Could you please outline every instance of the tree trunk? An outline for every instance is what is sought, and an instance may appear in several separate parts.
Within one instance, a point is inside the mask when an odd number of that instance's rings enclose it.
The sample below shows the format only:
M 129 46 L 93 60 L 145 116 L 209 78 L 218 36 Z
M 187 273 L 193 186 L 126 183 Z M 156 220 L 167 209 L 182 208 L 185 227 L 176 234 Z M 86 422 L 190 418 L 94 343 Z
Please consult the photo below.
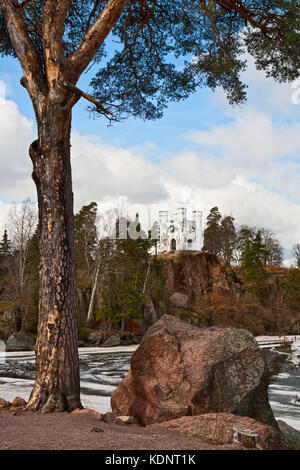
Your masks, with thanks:
M 124 333 L 125 325 L 125 317 L 126 316 L 122 315 L 121 320 L 120 336 L 121 337 L 123 337 Z
M 91 327 L 93 322 L 93 310 L 95 299 L 97 288 L 99 274 L 100 268 L 100 262 L 99 260 L 96 269 L 96 271 L 94 279 L 92 291 L 90 300 L 89 305 L 87 317 L 86 324 L 87 327 Z
M 29 152 L 33 163 L 33 176 L 37 189 L 39 208 L 39 247 L 40 253 L 39 276 L 40 287 L 39 296 L 39 314 L 38 337 L 36 347 L 36 381 L 26 409 L 45 412 L 60 411 L 69 411 L 82 407 L 80 399 L 79 365 L 77 339 L 77 310 L 75 269 L 73 239 L 73 198 L 70 159 L 70 143 L 71 113 L 63 108 L 59 99 L 47 103 L 38 119 L 39 139 L 31 144 Z

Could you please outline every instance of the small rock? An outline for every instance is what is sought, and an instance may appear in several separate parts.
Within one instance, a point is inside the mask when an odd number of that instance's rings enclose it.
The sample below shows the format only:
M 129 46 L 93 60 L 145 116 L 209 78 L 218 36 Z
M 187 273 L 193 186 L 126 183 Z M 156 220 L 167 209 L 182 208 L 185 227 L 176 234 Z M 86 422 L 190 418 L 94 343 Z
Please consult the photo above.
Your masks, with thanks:
M 83 409 L 77 408 L 70 413 L 75 415 L 79 414 L 84 415 L 91 415 L 95 417 L 99 420 L 102 420 L 103 418 L 103 417 L 102 413 L 98 412 L 95 410 L 89 408 L 85 408 Z
M 121 345 L 127 346 L 128 345 L 132 345 L 133 343 L 134 336 L 133 334 L 129 334 L 125 336 L 122 336 L 121 339 Z
M 176 307 L 184 307 L 187 305 L 188 301 L 188 296 L 184 294 L 178 292 L 174 292 L 174 294 L 170 296 L 169 301 Z
M 103 415 L 103 421 L 107 423 L 114 424 L 115 424 L 116 417 L 117 415 L 113 413 L 109 412 L 108 412 Z
M 110 347 L 119 346 L 121 343 L 121 339 L 119 335 L 117 334 L 113 334 L 111 337 L 102 344 L 102 347 Z
M 102 337 L 100 333 L 96 333 L 97 332 L 93 333 L 89 333 L 88 335 L 87 342 L 91 344 L 99 345 L 101 343 Z
M 138 424 L 137 420 L 133 417 L 132 416 L 128 416 L 120 415 L 109 412 L 104 415 L 103 414 L 103 419 L 106 423 L 115 424 L 123 424 L 121 425 L 127 424 L 125 425 L 134 424 Z
M 235 444 L 248 448 L 256 448 L 259 450 L 263 450 L 264 448 L 260 438 L 258 434 L 245 427 L 233 426 L 232 431 L 233 429 L 233 433 L 232 442 Z
M 11 407 L 12 405 L 12 403 L 2 398 L 0 398 L 0 409 L 7 409 Z
M 25 407 L 27 403 L 24 399 L 20 397 L 16 397 L 13 401 L 11 407 L 11 409 L 20 408 L 21 408 Z
M 5 339 L 17 331 L 20 325 L 22 317 L 21 309 L 19 304 L 13 304 L 9 302 L 7 304 L 12 304 L 2 311 L 0 311 L 0 332 Z
M 25 334 L 25 333 L 21 331 L 16 333 L 15 333 L 9 337 L 6 343 L 6 350 L 7 352 L 18 351 L 29 351 L 34 350 L 35 341 L 33 337 L 30 336 Z
M 115 421 L 117 425 L 118 424 L 122 424 L 127 425 L 134 424 L 138 424 L 137 420 L 133 417 L 129 416 L 117 416 Z
M 134 335 L 133 340 L 133 344 L 137 345 L 141 343 L 142 337 L 141 335 Z
M 100 432 L 104 432 L 103 429 L 99 428 L 93 428 L 92 427 L 91 432 L 95 432 L 99 433 Z

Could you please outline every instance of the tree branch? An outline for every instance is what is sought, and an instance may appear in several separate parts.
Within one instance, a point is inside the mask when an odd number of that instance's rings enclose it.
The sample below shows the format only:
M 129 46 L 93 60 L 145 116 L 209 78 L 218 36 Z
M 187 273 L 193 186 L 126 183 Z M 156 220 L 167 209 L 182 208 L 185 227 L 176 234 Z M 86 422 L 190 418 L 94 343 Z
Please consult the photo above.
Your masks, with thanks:
M 253 18 L 255 16 L 249 9 L 245 8 L 242 4 L 238 5 L 237 4 L 236 2 L 229 0 L 221 0 L 216 2 L 218 5 L 228 10 L 233 10 L 237 12 L 243 19 L 254 27 L 260 29 L 262 32 L 267 33 L 268 29 L 265 24 L 263 24 L 257 21 Z
M 40 91 L 45 88 L 45 83 L 43 74 L 43 70 L 40 57 L 27 33 L 25 22 L 24 22 L 21 11 L 13 4 L 12 0 L 0 0 L 0 3 L 4 19 L 16 54 L 20 62 L 22 68 L 27 89 L 31 97 L 36 97 L 35 93 Z
M 121 15 L 124 8 L 128 0 L 109 0 L 101 14 L 84 36 L 80 45 L 78 48 L 68 59 L 69 78 L 72 83 L 76 83 L 82 73 L 91 61 L 102 44 Z
M 104 107 L 102 102 L 98 101 L 91 96 L 81 90 L 75 86 L 63 80 L 62 85 L 70 90 L 77 96 L 85 98 L 88 101 L 92 103 L 96 106 L 96 111 L 108 117 L 109 116 L 113 117 L 113 113 L 112 113 Z M 114 105 L 109 105 L 112 106 Z
M 62 42 L 65 26 L 65 20 L 72 3 L 72 0 L 46 0 L 43 9 L 43 21 L 42 25 L 43 43 L 45 62 L 45 66 L 48 85 L 50 88 L 60 80 L 60 76 L 65 64 L 65 58 L 63 50 L 63 40 Z

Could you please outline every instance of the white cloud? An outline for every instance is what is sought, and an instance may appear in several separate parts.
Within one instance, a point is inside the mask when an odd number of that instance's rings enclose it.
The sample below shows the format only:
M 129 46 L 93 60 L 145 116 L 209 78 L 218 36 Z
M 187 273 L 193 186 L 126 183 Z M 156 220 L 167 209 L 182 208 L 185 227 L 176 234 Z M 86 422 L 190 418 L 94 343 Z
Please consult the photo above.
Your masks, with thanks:
M 237 110 L 231 113 L 231 120 L 229 123 L 213 127 L 208 131 L 193 131 L 186 136 L 201 147 L 215 152 L 219 155 L 226 158 L 230 161 L 235 161 L 244 165 L 246 161 L 250 167 L 258 164 L 263 165 L 266 161 L 293 155 L 300 152 L 300 122 L 287 123 L 285 122 L 277 123 L 273 122 L 272 117 L 261 112 L 251 107 L 241 110 Z
M 107 197 L 114 198 L 125 194 L 131 202 L 150 203 L 167 197 L 168 195 L 161 181 L 161 172 L 159 166 L 149 161 L 145 155 L 150 143 L 146 143 L 145 149 L 134 148 L 130 149 L 125 149 L 110 145 L 104 144 L 100 139 L 93 136 L 81 136 L 77 132 L 73 132 L 72 139 L 72 155 L 73 177 L 74 182 L 76 206 L 81 205 L 89 200 L 100 201 Z
M 34 137 L 33 130 L 33 123 L 21 114 L 13 101 L 7 101 L 1 98 L 0 103 L 0 137 L 1 161 L 0 184 L 0 196 L 10 199 L 20 200 L 27 196 L 35 197 L 35 193 L 34 184 L 27 178 L 32 168 L 28 153 L 28 148 Z

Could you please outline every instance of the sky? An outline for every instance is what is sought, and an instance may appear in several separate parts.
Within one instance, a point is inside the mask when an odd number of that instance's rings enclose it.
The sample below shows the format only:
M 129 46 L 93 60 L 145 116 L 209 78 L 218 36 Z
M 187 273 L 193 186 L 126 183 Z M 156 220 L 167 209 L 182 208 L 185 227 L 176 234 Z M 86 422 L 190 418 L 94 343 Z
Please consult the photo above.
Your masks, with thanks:
M 73 110 L 72 151 L 72 160 L 75 206 L 76 212 L 84 205 L 96 200 L 101 210 L 117 205 L 126 199 L 128 203 L 129 215 L 141 214 L 142 223 L 147 223 L 146 217 L 151 213 L 151 222 L 158 218 L 158 211 L 184 206 L 188 208 L 188 216 L 195 208 L 204 212 L 204 222 L 211 208 L 217 205 L 222 215 L 232 215 L 235 219 L 236 226 L 243 224 L 271 230 L 284 247 L 287 266 L 293 262 L 291 251 L 293 245 L 300 242 L 300 83 L 280 84 L 256 70 L 250 57 L 249 66 L 242 76 L 248 87 L 247 103 L 240 107 L 233 107 L 228 104 L 222 89 L 217 89 L 215 93 L 208 89 L 203 88 L 183 102 L 170 104 L 162 119 L 148 122 L 132 119 L 109 126 L 104 118 L 93 119 L 88 115 L 86 101 L 80 101 Z M 0 236 L 8 221 L 8 215 L 11 204 L 29 198 L 36 202 L 36 190 L 31 177 L 32 167 L 28 152 L 29 144 L 37 137 L 33 110 L 26 91 L 19 83 L 22 74 L 17 61 L 10 58 L 1 58 L 0 66 Z M 90 75 L 85 75 L 78 84 L 84 91 L 88 91 Z

